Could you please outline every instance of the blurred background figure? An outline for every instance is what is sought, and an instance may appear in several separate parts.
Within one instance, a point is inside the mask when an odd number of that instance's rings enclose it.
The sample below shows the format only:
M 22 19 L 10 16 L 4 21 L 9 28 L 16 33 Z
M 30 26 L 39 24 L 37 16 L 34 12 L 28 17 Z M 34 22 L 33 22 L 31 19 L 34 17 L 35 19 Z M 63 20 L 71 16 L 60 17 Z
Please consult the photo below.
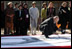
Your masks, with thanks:
M 47 9 L 47 18 L 52 17 L 56 15 L 56 11 L 54 6 L 52 2 L 50 2 Z
M 30 18 L 29 13 L 28 6 L 25 2 L 24 4 L 24 8 L 23 8 L 25 20 L 24 23 L 23 27 L 24 25 L 24 35 L 27 35 L 27 32 L 29 28 L 30 24 Z
M 6 14 L 5 19 L 5 33 L 3 34 L 11 34 L 9 33 L 14 34 L 13 27 L 13 23 L 14 11 L 12 2 L 9 2 L 7 5 L 7 7 L 5 11 L 5 16 Z
M 14 11 L 17 11 L 18 9 L 18 3 L 16 3 L 15 2 Z
M 59 16 L 60 20 L 59 23 L 61 24 L 61 28 L 63 35 L 65 32 L 65 31 L 68 20 L 69 16 L 68 18 L 68 9 L 67 4 L 68 3 L 64 2 L 60 5 L 62 6 L 59 8 Z
M 25 27 L 23 27 L 25 19 L 24 18 L 24 11 L 22 9 L 22 5 L 19 5 L 18 7 L 18 11 L 17 9 L 15 16 L 16 16 L 16 35 L 24 35 L 24 30 L 23 32 L 24 28 Z
M 42 4 L 43 8 L 41 10 L 41 19 L 42 23 L 46 18 L 47 20 L 47 6 L 45 2 Z
M 36 6 L 36 2 L 34 1 L 32 2 L 32 6 L 29 10 L 30 18 L 30 20 L 31 32 L 33 35 L 36 35 L 37 23 L 39 16 L 39 11 L 37 7 Z M 34 31 L 34 32 L 33 33 L 33 31 Z
M 16 17 L 15 15 L 13 20 L 14 28 L 14 34 L 16 31 Z M 18 3 L 15 3 L 14 10 L 14 11 L 16 15 L 16 11 L 18 10 Z
M 70 0 L 68 9 L 69 11 L 69 19 L 68 28 L 71 29 L 71 2 Z

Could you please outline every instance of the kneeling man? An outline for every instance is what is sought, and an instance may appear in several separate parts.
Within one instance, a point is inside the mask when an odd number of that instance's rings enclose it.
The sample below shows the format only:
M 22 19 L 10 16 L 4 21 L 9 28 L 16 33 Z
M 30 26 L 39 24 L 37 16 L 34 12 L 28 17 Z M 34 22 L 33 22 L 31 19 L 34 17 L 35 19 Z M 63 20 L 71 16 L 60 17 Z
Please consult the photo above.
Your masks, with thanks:
M 58 29 L 56 25 L 56 24 L 59 20 L 59 17 L 57 16 L 53 16 L 55 17 L 51 17 L 47 19 L 40 24 L 40 31 L 42 31 L 42 32 L 45 36 L 47 39 L 49 34 L 50 35 L 54 33 L 54 31 L 55 33 L 57 29 Z

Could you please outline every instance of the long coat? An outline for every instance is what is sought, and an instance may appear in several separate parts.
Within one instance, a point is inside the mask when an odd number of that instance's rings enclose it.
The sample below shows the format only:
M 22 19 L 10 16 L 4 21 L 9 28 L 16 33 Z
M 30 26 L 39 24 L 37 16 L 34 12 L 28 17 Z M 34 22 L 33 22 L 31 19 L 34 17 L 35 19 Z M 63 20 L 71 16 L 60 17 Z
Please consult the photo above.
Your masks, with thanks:
M 25 28 L 28 29 L 29 29 L 30 22 L 30 18 L 29 11 L 27 8 L 23 8 L 25 20 Z
M 68 15 L 69 17 L 68 12 L 68 8 L 66 7 L 62 7 L 62 5 L 59 9 L 59 13 L 58 13 L 60 20 L 59 22 L 62 23 L 64 23 L 68 21 L 69 18 Z M 64 9 L 66 12 L 65 14 L 63 11 Z
M 37 25 L 37 21 L 39 17 L 39 12 L 38 8 L 34 7 L 36 8 L 31 7 L 29 10 L 30 18 L 30 23 L 31 27 L 35 27 L 36 29 Z
M 13 22 L 14 10 L 13 8 L 7 8 L 5 11 L 5 16 L 6 14 L 5 19 L 5 27 L 7 28 L 11 28 L 9 29 L 13 30 Z
M 53 18 L 51 17 L 47 19 L 40 24 L 40 30 L 45 34 L 50 35 L 58 29 L 55 23 L 54 22 Z
M 59 20 L 60 18 L 59 23 L 61 24 L 61 28 L 64 29 L 66 29 L 67 22 L 69 19 L 68 15 L 69 17 L 68 11 L 68 7 L 63 7 L 62 5 L 59 9 L 59 15 L 58 13 L 59 17 Z M 66 13 L 62 12 L 65 11 L 66 11 Z

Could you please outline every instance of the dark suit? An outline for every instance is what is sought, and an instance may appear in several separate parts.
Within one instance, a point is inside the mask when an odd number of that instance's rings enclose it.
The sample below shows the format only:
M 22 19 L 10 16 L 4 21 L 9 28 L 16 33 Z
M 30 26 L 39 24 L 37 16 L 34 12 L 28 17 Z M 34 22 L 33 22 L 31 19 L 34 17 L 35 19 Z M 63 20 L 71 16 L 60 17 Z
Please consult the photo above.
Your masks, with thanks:
M 19 16 L 19 10 L 17 10 L 15 14 L 16 18 L 16 34 L 21 35 L 23 35 L 24 31 L 23 32 L 24 28 L 25 25 L 24 24 L 25 19 L 24 21 L 25 17 L 24 19 L 24 12 L 25 11 L 21 10 L 21 16 Z M 22 19 L 22 20 L 19 19 L 23 18 Z
M 16 29 L 16 15 L 13 17 L 13 21 L 14 27 L 13 26 L 14 29 L 14 33 Z M 15 8 L 14 10 L 15 14 L 17 13 L 15 12 L 19 9 Z
M 55 23 L 54 22 L 53 18 L 51 17 L 47 19 L 40 24 L 40 29 L 47 38 L 49 34 L 50 35 L 54 33 L 52 32 L 54 32 L 59 28 L 57 28 Z

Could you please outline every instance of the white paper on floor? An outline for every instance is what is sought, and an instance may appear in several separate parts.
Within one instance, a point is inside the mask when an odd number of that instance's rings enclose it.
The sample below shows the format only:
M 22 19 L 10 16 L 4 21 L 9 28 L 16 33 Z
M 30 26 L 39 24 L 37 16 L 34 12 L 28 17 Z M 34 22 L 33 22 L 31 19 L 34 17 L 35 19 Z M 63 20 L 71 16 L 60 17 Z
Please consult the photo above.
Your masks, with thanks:
M 6 48 L 10 47 L 8 48 L 13 47 L 44 47 L 48 46 L 46 47 L 51 46 L 71 46 L 71 34 L 62 34 L 58 35 L 52 35 L 48 36 L 51 38 L 45 38 L 45 36 L 44 35 L 40 35 L 30 36 L 13 36 L 1 37 L 1 48 Z

